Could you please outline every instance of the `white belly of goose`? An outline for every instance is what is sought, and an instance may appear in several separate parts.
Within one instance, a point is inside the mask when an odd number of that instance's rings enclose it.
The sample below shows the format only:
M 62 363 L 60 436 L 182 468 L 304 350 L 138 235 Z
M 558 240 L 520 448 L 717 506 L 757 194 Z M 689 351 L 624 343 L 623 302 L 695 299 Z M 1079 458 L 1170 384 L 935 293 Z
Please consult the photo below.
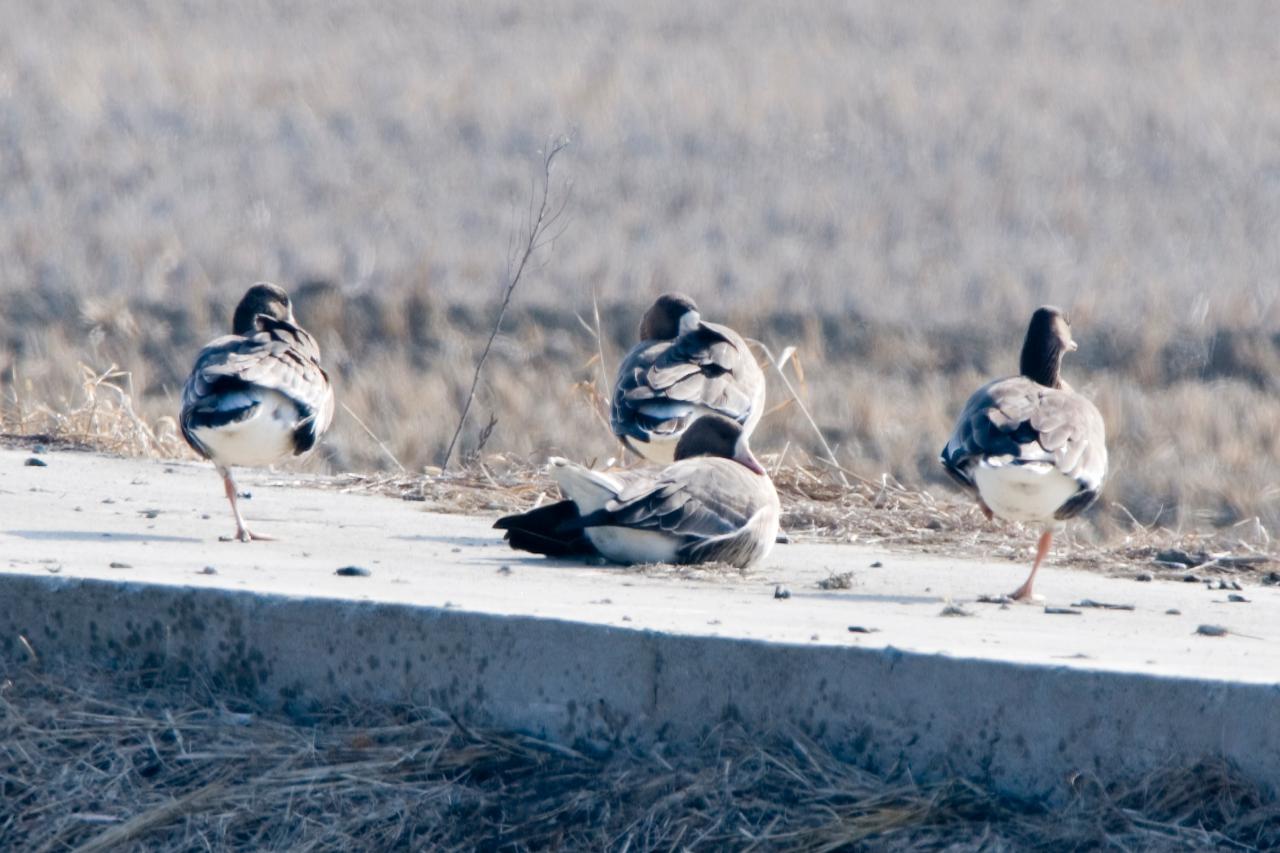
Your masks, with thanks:
M 611 561 L 622 563 L 671 563 L 677 559 L 677 538 L 658 531 L 640 530 L 617 526 L 601 526 L 586 529 L 586 535 L 601 554 Z
M 221 465 L 259 467 L 275 464 L 294 453 L 293 434 L 298 421 L 298 408 L 291 400 L 278 392 L 263 390 L 257 394 L 259 404 L 252 417 L 214 428 L 198 428 L 192 431 L 196 438 L 209 452 L 213 461 Z
M 1056 511 L 1080 489 L 1076 480 L 1062 473 L 1051 462 L 1038 462 L 1018 465 L 1006 463 L 1006 457 L 981 461 L 974 470 L 974 480 L 983 501 L 997 516 L 1010 521 L 1043 523 L 1053 521 Z

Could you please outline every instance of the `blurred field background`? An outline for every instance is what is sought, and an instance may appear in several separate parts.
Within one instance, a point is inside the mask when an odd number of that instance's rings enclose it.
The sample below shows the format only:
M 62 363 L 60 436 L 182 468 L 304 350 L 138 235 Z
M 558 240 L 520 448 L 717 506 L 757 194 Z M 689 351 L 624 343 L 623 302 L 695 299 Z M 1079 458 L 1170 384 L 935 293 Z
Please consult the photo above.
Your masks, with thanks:
M 504 284 L 512 235 L 519 230 L 546 142 L 563 133 L 573 138 L 553 177 L 552 195 L 569 193 L 568 226 L 523 282 L 487 370 L 462 450 L 471 451 L 491 414 L 498 420 L 485 449 L 539 462 L 550 451 L 590 461 L 617 453 L 596 407 L 604 386 L 597 351 L 612 371 L 653 295 L 675 288 L 775 351 L 797 346 L 797 386 L 846 468 L 946 493 L 936 458 L 964 397 L 986 378 L 1013 371 L 1029 311 L 1047 301 L 1069 309 L 1081 350 L 1067 361 L 1067 378 L 1095 398 L 1108 422 L 1114 472 L 1096 519 L 1102 533 L 1129 525 L 1280 527 L 1280 6 L 1264 2 L 1116 3 L 624 2 L 406 2 L 40 3 L 0 0 L 0 417 L 8 431 L 53 430 L 124 400 L 83 373 L 117 367 L 129 375 L 112 378 L 158 437 L 157 453 L 178 451 L 170 418 L 197 348 L 227 328 L 236 299 L 255 280 L 274 280 L 294 293 L 299 319 L 318 336 L 341 399 L 410 471 L 437 462 L 454 425 Z M 352 417 L 343 411 L 313 468 L 341 471 L 395 467 Z M 799 460 L 817 444 L 794 404 L 766 416 L 755 446 Z M 770 405 L 787 400 L 775 382 Z

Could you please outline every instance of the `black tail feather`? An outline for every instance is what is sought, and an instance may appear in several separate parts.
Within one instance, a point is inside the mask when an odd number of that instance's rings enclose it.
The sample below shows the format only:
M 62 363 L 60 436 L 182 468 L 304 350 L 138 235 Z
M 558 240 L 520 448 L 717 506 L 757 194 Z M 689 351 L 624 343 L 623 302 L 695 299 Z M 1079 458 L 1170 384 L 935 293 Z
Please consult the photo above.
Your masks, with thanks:
M 493 524 L 495 528 L 506 530 L 505 538 L 512 548 L 553 557 L 580 556 L 592 556 L 598 553 L 582 531 L 578 509 L 572 501 L 565 500 L 520 514 L 503 517 Z

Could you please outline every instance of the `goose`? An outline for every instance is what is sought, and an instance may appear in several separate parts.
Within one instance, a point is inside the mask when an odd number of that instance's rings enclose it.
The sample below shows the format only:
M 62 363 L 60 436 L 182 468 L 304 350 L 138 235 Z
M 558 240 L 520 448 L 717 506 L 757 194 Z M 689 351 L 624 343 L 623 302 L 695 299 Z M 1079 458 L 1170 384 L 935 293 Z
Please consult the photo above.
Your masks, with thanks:
M 703 321 L 694 300 L 677 292 L 660 296 L 643 316 L 639 329 L 640 342 L 626 355 L 619 368 L 611 409 L 611 427 L 624 446 L 650 462 L 671 463 L 680 437 L 701 414 L 716 413 L 740 423 L 749 436 L 764 412 L 765 377 L 743 338 L 729 327 Z
M 237 490 L 230 466 L 264 466 L 311 451 L 331 423 L 335 398 L 327 375 L 320 365 L 320 351 L 314 338 L 296 323 L 287 293 L 276 285 L 261 282 L 248 289 L 234 312 L 231 334 L 215 339 L 201 350 L 183 390 L 180 423 L 183 436 L 196 452 L 216 465 L 236 522 L 235 539 L 244 542 L 273 538 L 250 531 L 237 506 Z
M 1080 514 L 1096 501 L 1106 477 L 1108 464 L 1103 417 L 1093 403 L 1062 380 L 1060 370 L 1064 354 L 1077 350 L 1066 315 L 1054 306 L 1037 308 L 1031 319 L 1021 354 L 1020 375 L 994 380 L 978 390 L 968 400 L 940 457 L 945 470 L 959 485 L 975 494 L 979 507 L 989 520 L 993 515 L 1042 527 L 1033 565 L 1027 580 L 1009 596 L 1020 601 L 1034 601 L 1033 580 L 1049 549 L 1055 529 L 1064 521 Z
M 720 415 L 702 415 L 684 433 L 677 444 L 674 462 L 659 470 L 594 471 L 560 458 L 551 458 L 552 474 L 566 500 L 498 520 L 494 526 L 507 531 L 504 538 L 516 549 L 552 556 L 599 555 L 619 564 L 721 562 L 745 569 L 766 557 L 777 537 L 780 512 L 779 498 L 768 475 L 750 451 L 747 432 L 738 422 Z

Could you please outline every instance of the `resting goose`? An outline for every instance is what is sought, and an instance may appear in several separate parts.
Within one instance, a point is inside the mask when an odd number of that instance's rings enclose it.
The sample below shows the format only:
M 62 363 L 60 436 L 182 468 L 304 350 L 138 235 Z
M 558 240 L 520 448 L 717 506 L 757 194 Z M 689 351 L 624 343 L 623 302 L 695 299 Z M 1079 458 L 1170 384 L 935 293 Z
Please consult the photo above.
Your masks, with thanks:
M 640 343 L 631 350 L 620 365 L 611 408 L 611 427 L 626 447 L 647 460 L 664 463 L 672 462 L 679 438 L 700 415 L 713 412 L 740 423 L 749 436 L 764 411 L 765 377 L 742 337 L 728 327 L 703 321 L 693 300 L 677 292 L 660 296 L 645 314 L 639 328 Z
M 235 538 L 245 542 L 272 538 L 250 532 L 238 508 L 236 486 L 230 470 L 232 465 L 263 466 L 310 451 L 331 423 L 335 399 L 326 373 L 320 366 L 320 351 L 314 338 L 296 323 L 286 291 L 269 283 L 257 283 L 247 291 L 234 312 L 232 334 L 214 340 L 201 350 L 183 390 L 180 424 L 185 439 L 196 452 L 213 462 L 221 476 L 236 523 Z
M 983 514 L 1042 526 L 1034 564 L 1025 582 L 1010 596 L 1017 601 L 1033 599 L 1032 586 L 1037 570 L 1047 554 L 1056 525 L 1085 511 L 1097 498 L 1108 470 L 1104 422 L 1095 405 L 1062 380 L 1059 372 L 1064 353 L 1077 350 L 1068 321 L 1059 309 L 1045 306 L 1033 313 L 1021 354 L 1020 375 L 990 382 L 970 397 L 941 456 L 942 464 L 955 481 L 975 494 Z
M 737 422 L 719 415 L 703 415 L 688 428 L 676 446 L 676 461 L 659 471 L 596 472 L 559 458 L 552 458 L 552 472 L 566 500 L 498 520 L 494 527 L 504 530 L 512 547 L 550 556 L 597 554 L 623 564 L 655 562 L 682 563 L 722 562 L 744 569 L 767 556 L 777 536 L 780 511 L 778 496 L 769 477 L 749 449 L 747 433 Z

